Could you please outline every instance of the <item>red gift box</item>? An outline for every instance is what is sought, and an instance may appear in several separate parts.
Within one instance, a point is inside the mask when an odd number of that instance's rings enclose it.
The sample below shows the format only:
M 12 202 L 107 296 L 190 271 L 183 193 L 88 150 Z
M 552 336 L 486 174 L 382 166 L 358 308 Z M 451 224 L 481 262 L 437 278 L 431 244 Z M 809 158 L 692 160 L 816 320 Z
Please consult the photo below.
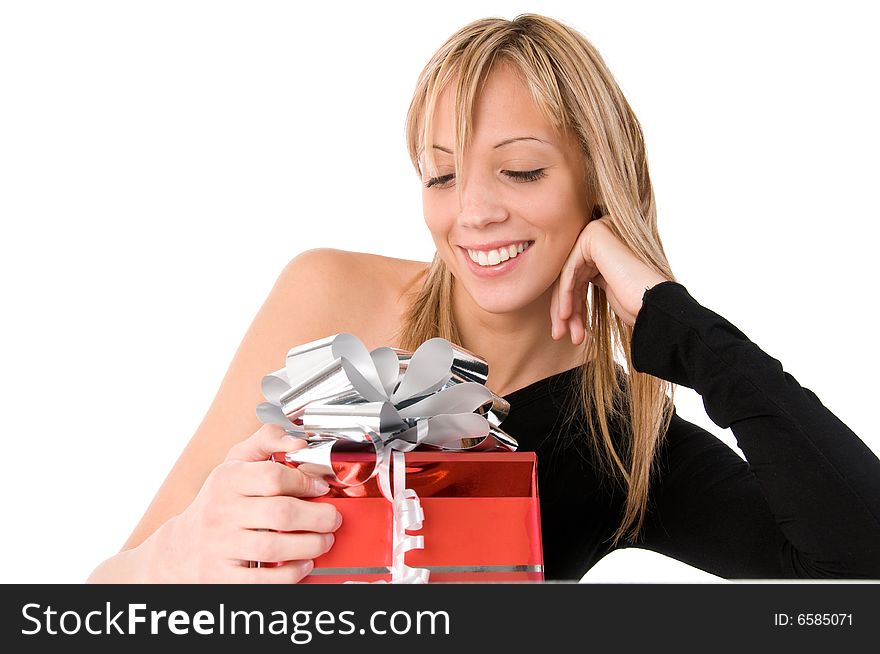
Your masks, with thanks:
M 406 453 L 406 487 L 417 492 L 424 515 L 422 528 L 410 534 L 424 536 L 424 548 L 406 552 L 406 564 L 411 567 L 424 567 L 430 570 L 429 582 L 543 582 L 543 566 L 537 481 L 536 454 L 529 452 L 481 452 L 477 453 L 416 451 Z M 314 569 L 302 583 L 326 583 L 391 581 L 387 569 L 392 563 L 392 505 L 380 492 L 376 476 L 361 485 L 331 488 L 329 493 L 312 501 L 333 503 L 343 516 L 343 523 L 335 533 L 335 542 L 329 551 L 314 560 Z M 371 465 L 367 454 L 348 453 L 333 458 L 337 476 L 356 473 L 359 467 Z

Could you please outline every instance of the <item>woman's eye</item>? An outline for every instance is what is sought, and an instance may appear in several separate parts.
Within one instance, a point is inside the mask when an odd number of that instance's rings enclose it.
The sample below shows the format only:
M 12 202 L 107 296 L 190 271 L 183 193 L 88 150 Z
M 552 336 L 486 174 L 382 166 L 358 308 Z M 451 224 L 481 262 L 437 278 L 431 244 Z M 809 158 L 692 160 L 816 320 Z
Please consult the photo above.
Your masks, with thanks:
M 528 182 L 535 181 L 546 176 L 545 168 L 528 171 L 510 171 L 506 170 L 502 172 L 509 177 L 520 182 Z M 425 187 L 429 188 L 437 186 L 440 187 L 450 181 L 454 178 L 454 174 L 449 174 L 441 176 L 429 178 L 425 183 Z
M 531 182 L 546 176 L 545 169 L 541 168 L 533 171 L 502 171 L 508 176 L 518 181 Z
M 452 174 L 448 174 L 442 176 L 429 178 L 425 184 L 425 188 L 430 188 L 434 186 L 439 186 L 451 180 L 455 176 Z

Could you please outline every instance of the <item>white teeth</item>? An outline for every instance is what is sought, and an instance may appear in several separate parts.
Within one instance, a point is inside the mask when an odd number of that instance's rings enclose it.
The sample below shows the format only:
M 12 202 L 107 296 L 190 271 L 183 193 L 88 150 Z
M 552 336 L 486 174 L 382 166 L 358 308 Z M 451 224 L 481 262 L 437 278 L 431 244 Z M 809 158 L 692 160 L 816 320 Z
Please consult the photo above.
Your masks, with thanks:
M 527 249 L 531 245 L 527 241 L 526 243 L 512 244 L 496 249 L 485 251 L 468 249 L 467 251 L 470 258 L 475 262 L 482 266 L 493 266 L 513 258 Z

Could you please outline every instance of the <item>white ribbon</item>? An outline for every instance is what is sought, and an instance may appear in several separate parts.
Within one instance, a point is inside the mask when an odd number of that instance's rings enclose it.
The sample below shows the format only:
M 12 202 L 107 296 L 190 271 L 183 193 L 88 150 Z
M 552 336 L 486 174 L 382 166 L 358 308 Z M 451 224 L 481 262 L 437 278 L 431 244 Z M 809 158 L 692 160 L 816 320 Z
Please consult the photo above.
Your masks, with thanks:
M 393 463 L 393 490 L 389 488 L 388 457 L 384 458 L 379 471 L 379 483 L 383 494 L 389 493 L 393 507 L 393 517 L 392 532 L 393 536 L 392 553 L 392 565 L 388 568 L 391 575 L 391 583 L 427 583 L 430 572 L 425 568 L 412 568 L 405 563 L 405 554 L 412 549 L 424 549 L 424 535 L 407 535 L 406 530 L 421 530 L 424 514 L 417 493 L 405 487 L 405 453 L 395 450 L 392 455 Z

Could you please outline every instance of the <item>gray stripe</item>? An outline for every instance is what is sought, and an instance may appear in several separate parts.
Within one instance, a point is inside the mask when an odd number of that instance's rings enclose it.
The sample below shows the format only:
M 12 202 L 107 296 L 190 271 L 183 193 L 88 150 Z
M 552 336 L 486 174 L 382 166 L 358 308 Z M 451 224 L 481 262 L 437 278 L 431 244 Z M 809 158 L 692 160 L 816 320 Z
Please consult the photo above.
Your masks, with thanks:
M 543 572 L 543 565 L 492 565 L 490 566 L 422 566 L 434 573 L 458 573 L 463 572 L 486 573 L 521 572 Z M 316 568 L 311 571 L 311 575 L 336 575 L 359 574 L 388 574 L 390 570 L 386 567 L 352 567 L 350 568 Z

